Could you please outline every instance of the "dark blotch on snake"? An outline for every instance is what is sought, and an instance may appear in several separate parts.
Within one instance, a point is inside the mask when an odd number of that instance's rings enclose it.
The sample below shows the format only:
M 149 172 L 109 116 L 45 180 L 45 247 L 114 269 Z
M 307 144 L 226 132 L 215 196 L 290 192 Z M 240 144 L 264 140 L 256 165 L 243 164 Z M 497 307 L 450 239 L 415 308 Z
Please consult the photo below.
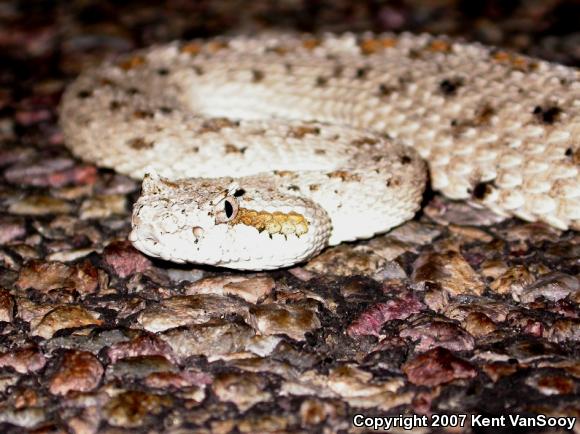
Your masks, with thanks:
M 560 114 L 562 113 L 562 109 L 556 106 L 553 106 L 545 109 L 540 106 L 536 106 L 532 112 L 536 119 L 541 122 L 545 124 L 551 125 L 557 121 Z
M 472 195 L 475 199 L 482 200 L 491 192 L 494 185 L 492 181 L 488 181 L 490 182 L 481 182 L 475 185 L 475 186 L 472 191 Z

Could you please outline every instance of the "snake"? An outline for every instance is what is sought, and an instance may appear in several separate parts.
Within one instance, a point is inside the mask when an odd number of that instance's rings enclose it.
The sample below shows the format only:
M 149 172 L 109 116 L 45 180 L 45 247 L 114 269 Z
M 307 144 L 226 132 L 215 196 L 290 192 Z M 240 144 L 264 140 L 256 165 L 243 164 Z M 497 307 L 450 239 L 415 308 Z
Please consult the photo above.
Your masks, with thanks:
M 451 199 L 468 201 L 471 205 L 532 222 L 542 222 L 562 230 L 580 230 L 580 75 L 578 69 L 475 43 L 437 35 L 401 33 L 287 34 L 283 33 L 170 42 L 131 52 L 84 71 L 64 91 L 59 112 L 65 144 L 76 157 L 143 181 L 141 195 L 133 207 L 130 241 L 143 253 L 172 262 L 202 264 L 241 270 L 268 270 L 291 266 L 312 258 L 328 246 L 368 238 L 386 232 L 412 218 L 420 208 L 427 185 Z

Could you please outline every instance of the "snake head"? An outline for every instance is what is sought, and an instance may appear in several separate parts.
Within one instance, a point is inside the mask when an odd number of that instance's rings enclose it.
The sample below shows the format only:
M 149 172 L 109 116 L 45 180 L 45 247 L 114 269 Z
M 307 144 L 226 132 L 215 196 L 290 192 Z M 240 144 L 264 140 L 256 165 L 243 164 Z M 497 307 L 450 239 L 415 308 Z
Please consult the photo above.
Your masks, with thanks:
M 241 269 L 268 269 L 286 266 L 311 256 L 321 250 L 327 243 L 331 229 L 330 219 L 324 210 L 309 200 L 295 197 L 288 197 L 276 192 L 275 186 L 265 184 L 252 177 L 238 178 L 238 182 L 233 182 L 232 178 L 193 178 L 181 180 L 170 180 L 148 174 L 143 180 L 142 195 L 134 206 L 132 221 L 133 228 L 129 238 L 136 248 L 151 256 L 182 263 L 187 262 Z

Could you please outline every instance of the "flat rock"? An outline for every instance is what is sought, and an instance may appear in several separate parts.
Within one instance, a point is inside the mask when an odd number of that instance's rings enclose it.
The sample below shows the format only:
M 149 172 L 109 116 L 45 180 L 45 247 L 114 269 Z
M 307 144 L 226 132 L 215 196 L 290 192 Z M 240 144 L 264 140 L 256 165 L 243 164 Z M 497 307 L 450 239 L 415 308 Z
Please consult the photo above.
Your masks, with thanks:
M 224 276 L 203 278 L 186 287 L 186 294 L 192 295 L 199 294 L 235 295 L 250 303 L 255 304 L 265 299 L 271 292 L 274 288 L 275 284 L 274 280 L 268 276 L 260 276 L 248 277 L 231 275 L 233 276 Z
M 153 373 L 170 372 L 174 372 L 179 369 L 174 365 L 165 357 L 158 355 L 144 355 L 124 358 L 112 363 L 107 367 L 106 374 L 106 379 L 109 381 L 115 379 L 137 379 L 146 377 Z
M 97 358 L 91 353 L 79 351 L 67 351 L 64 355 L 57 371 L 51 380 L 49 388 L 51 393 L 57 395 L 64 395 L 71 391 L 79 391 L 84 392 L 92 390 L 98 386 L 104 371 L 103 367 Z
M 18 215 L 27 215 L 40 216 L 54 214 L 67 214 L 73 211 L 74 208 L 72 204 L 64 200 L 48 196 L 36 195 L 30 195 L 11 203 L 8 210 L 11 214 Z
M 515 294 L 514 298 L 519 299 L 523 303 L 529 303 L 540 297 L 553 301 L 557 301 L 569 297 L 573 298 L 580 293 L 580 280 L 578 277 L 559 272 L 554 272 L 540 277 L 537 281 L 531 282 L 519 294 Z
M 37 326 L 33 328 L 32 335 L 36 336 L 40 336 L 46 339 L 51 338 L 57 331 L 65 329 L 95 325 L 100 325 L 103 321 L 98 318 L 98 315 L 80 306 L 68 305 L 57 307 L 48 312 L 42 319 Z
M 24 221 L 20 218 L 8 217 L 0 217 L 0 244 L 7 244 L 13 241 L 21 238 L 26 235 L 26 229 Z
M 455 324 L 447 321 L 442 321 L 426 317 L 422 317 L 415 320 L 401 330 L 400 335 L 401 337 L 410 339 L 411 341 L 416 342 L 415 351 L 420 352 L 424 352 L 437 347 L 445 348 L 454 351 L 468 351 L 473 350 L 475 343 L 473 336 Z
M 192 371 L 174 372 L 160 372 L 152 373 L 146 377 L 145 382 L 146 385 L 153 388 L 164 389 L 170 388 L 170 387 L 179 389 L 193 386 L 204 387 L 210 384 L 213 380 L 211 376 L 205 373 Z
M 251 407 L 260 402 L 266 401 L 270 399 L 272 395 L 267 389 L 269 385 L 264 377 L 256 374 L 246 372 L 242 374 L 232 373 L 224 373 L 216 376 L 211 386 L 214 392 L 220 400 L 232 402 L 236 405 L 241 412 L 244 412 Z
M 33 347 L 24 347 L 0 354 L 0 367 L 4 367 L 8 366 L 12 368 L 17 372 L 23 374 L 34 372 L 42 369 L 46 364 L 46 358 L 40 349 Z
M 10 293 L 6 290 L 0 288 L 0 321 L 8 322 L 12 322 L 14 318 L 14 309 L 15 303 L 13 298 Z
M 150 334 L 144 334 L 129 341 L 118 342 L 111 345 L 107 351 L 107 354 L 112 363 L 124 358 L 140 356 L 162 356 L 169 360 L 174 360 L 172 349 L 166 342 L 156 335 Z
M 430 252 L 422 254 L 415 262 L 413 268 L 412 280 L 419 286 L 424 286 L 425 282 L 429 282 L 440 285 L 443 289 L 453 296 L 461 294 L 468 294 L 481 295 L 485 289 L 485 285 L 477 274 L 470 265 L 460 253 L 451 250 L 443 252 Z
M 477 376 L 477 370 L 468 362 L 457 357 L 448 350 L 437 347 L 415 357 L 404 364 L 402 368 L 409 381 L 414 384 L 426 386 L 430 387 L 435 386 L 459 379 L 468 379 Z
M 98 287 L 98 275 L 97 270 L 90 262 L 86 261 L 78 264 L 70 265 L 59 262 L 30 261 L 21 269 L 16 283 L 21 289 L 32 288 L 40 291 L 47 292 L 54 289 L 62 289 L 75 290 L 82 294 L 88 294 L 96 291 Z
M 137 391 L 126 391 L 112 398 L 105 406 L 105 418 L 110 425 L 118 427 L 129 428 L 135 428 L 140 426 L 147 422 L 150 416 L 160 413 L 163 409 L 163 407 L 171 404 L 170 397 Z
M 315 311 L 304 306 L 298 305 L 279 305 L 270 304 L 266 305 L 257 305 L 250 308 L 249 324 L 262 334 L 266 335 L 281 334 L 286 334 L 291 338 L 297 340 L 303 340 L 305 334 L 319 328 L 321 324 Z
M 33 162 L 28 161 L 11 166 L 5 173 L 6 180 L 14 184 L 25 185 L 39 187 L 60 187 L 70 184 L 93 184 L 96 180 L 97 169 L 94 166 L 84 165 L 75 166 L 75 161 L 67 158 L 55 158 L 51 159 L 45 159 Z
M 119 277 L 124 278 L 136 273 L 145 271 L 151 267 L 152 265 L 151 261 L 144 255 L 133 247 L 129 241 L 116 241 L 109 244 L 104 250 L 104 260 L 106 264 L 110 266 Z
M 217 319 L 202 324 L 194 325 L 190 325 L 185 328 L 179 328 L 166 331 L 160 336 L 166 343 L 174 354 L 179 358 L 183 360 L 190 356 L 203 355 L 209 358 L 213 358 L 232 353 L 245 350 L 250 345 L 255 334 L 254 330 L 250 327 L 242 323 L 234 323 Z
M 425 308 L 419 299 L 410 294 L 403 295 L 405 296 L 395 298 L 386 302 L 375 304 L 358 316 L 348 327 L 347 332 L 350 336 L 371 335 L 378 336 L 382 327 L 386 322 L 398 319 L 403 319 L 407 318 L 411 315 L 419 312 Z
M 104 219 L 116 215 L 123 215 L 127 213 L 127 198 L 123 195 L 99 195 L 83 201 L 80 208 L 80 218 L 85 220 L 88 219 Z
M 140 312 L 137 319 L 138 323 L 146 330 L 153 332 L 157 332 L 180 326 L 192 324 L 201 324 L 207 322 L 211 319 L 216 318 L 229 314 L 234 314 L 247 315 L 248 309 L 245 302 L 237 300 L 233 298 L 201 294 L 203 295 L 177 296 L 163 300 L 159 305 L 153 305 Z

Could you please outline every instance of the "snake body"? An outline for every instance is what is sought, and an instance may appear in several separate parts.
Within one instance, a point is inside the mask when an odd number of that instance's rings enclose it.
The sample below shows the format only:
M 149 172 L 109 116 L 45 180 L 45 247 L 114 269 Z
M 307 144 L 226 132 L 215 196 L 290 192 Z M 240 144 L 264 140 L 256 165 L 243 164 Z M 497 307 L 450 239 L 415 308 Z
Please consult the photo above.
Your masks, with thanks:
M 578 70 L 496 49 L 427 35 L 348 34 L 319 36 L 293 35 L 223 38 L 190 42 L 177 42 L 140 51 L 83 73 L 65 92 L 61 106 L 61 123 L 67 145 L 78 157 L 144 180 L 142 195 L 134 206 L 131 241 L 142 252 L 172 261 L 202 263 L 241 269 L 270 269 L 291 265 L 313 256 L 326 246 L 380 234 L 412 217 L 418 211 L 429 168 L 432 187 L 451 198 L 468 200 L 501 214 L 547 223 L 561 229 L 580 229 L 580 83 Z

